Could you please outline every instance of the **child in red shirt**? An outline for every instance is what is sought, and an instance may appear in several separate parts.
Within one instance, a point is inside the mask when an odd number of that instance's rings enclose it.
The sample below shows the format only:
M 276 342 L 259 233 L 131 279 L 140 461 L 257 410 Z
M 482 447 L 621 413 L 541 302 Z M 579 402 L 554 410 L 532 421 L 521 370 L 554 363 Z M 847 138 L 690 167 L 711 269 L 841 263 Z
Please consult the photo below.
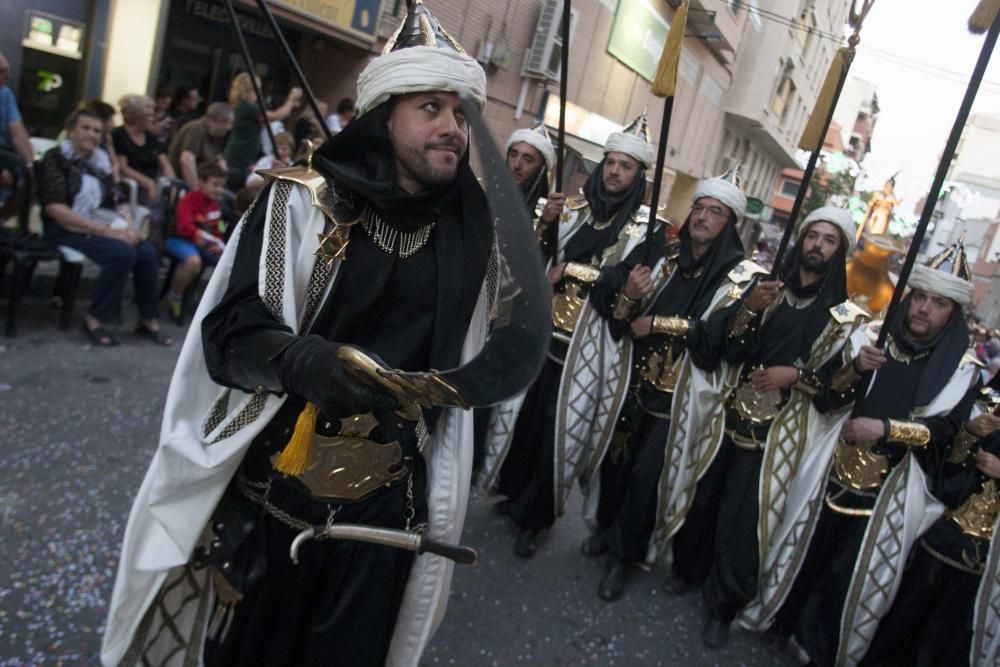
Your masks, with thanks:
M 198 166 L 199 189 L 186 193 L 176 207 L 174 234 L 165 240 L 165 252 L 180 264 L 176 269 L 167 297 L 170 313 L 174 320 L 179 322 L 182 318 L 183 296 L 193 280 L 201 273 L 203 265 L 215 266 L 225 246 L 220 229 L 221 215 L 219 203 L 228 174 L 225 169 L 211 161 Z

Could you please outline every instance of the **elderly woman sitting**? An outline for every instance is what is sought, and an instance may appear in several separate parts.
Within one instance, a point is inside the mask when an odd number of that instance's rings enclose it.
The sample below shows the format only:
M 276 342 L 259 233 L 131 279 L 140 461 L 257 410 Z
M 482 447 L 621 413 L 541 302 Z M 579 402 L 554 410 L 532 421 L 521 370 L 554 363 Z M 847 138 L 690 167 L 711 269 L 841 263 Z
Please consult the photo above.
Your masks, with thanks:
M 111 160 L 99 146 L 103 131 L 101 119 L 92 111 L 84 109 L 72 113 L 67 122 L 67 139 L 45 154 L 40 164 L 39 197 L 42 205 L 46 236 L 51 242 L 76 249 L 101 267 L 93 289 L 91 302 L 83 323 L 86 334 L 95 345 L 107 346 L 119 343 L 104 326 L 120 322 L 123 290 L 129 273 L 133 273 L 136 301 L 141 315 L 135 333 L 161 345 L 171 345 L 172 341 L 160 328 L 158 320 L 158 254 L 152 244 L 140 238 L 128 220 L 113 209 L 114 202 Z

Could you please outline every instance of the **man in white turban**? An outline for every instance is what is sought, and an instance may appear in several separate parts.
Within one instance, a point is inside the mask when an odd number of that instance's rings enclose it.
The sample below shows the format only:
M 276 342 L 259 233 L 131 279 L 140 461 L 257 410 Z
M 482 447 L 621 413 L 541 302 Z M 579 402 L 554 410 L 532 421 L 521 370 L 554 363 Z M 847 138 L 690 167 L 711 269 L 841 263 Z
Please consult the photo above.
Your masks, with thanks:
M 415 664 L 443 614 L 452 572 L 450 560 L 358 541 L 320 540 L 301 545 L 296 564 L 288 557 L 293 538 L 306 527 L 346 523 L 428 534 L 457 543 L 464 519 L 472 454 L 471 417 L 456 408 L 404 414 L 391 396 L 358 383 L 347 374 L 338 354 L 346 344 L 363 347 L 392 367 L 410 371 L 460 366 L 482 347 L 491 306 L 486 277 L 494 236 L 486 198 L 468 164 L 468 126 L 459 94 L 483 106 L 486 76 L 417 0 L 384 51 L 358 77 L 358 117 L 301 165 L 265 172 L 268 184 L 239 224 L 213 276 L 188 335 L 169 390 L 160 445 L 129 518 L 102 651 L 103 663 L 174 661 L 195 664 Z

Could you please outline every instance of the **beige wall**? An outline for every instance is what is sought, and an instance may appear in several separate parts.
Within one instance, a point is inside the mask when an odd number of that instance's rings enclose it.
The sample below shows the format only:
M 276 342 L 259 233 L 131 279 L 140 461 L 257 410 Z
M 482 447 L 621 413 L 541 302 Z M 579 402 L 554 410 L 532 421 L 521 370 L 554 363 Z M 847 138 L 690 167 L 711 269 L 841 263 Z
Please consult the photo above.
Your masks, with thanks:
M 142 94 L 150 91 L 153 62 L 158 33 L 158 21 L 164 0 L 113 0 L 110 12 L 107 53 L 104 65 L 104 74 L 101 98 L 117 107 L 117 100 L 125 94 Z

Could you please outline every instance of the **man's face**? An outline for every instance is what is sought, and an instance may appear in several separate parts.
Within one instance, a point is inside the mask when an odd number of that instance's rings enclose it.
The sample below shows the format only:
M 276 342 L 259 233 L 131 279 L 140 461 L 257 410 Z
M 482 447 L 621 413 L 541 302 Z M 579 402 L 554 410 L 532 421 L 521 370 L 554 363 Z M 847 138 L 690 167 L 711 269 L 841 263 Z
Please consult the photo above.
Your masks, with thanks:
M 68 136 L 75 150 L 82 155 L 89 155 L 92 151 L 99 146 L 102 139 L 103 127 L 101 120 L 87 116 L 81 116 L 76 119 L 76 124 L 68 131 Z
M 533 178 L 544 163 L 544 159 L 537 149 L 525 142 L 515 142 L 507 151 L 507 165 L 516 184 L 522 186 Z
M 602 177 L 604 188 L 609 195 L 620 195 L 627 191 L 632 185 L 640 170 L 640 164 L 635 158 L 619 152 L 610 152 L 605 155 Z
M 821 221 L 812 224 L 807 230 L 801 241 L 802 247 L 801 266 L 812 273 L 823 273 L 830 262 L 839 249 L 842 240 L 838 228 L 830 222 Z
M 225 178 L 217 177 L 211 177 L 200 182 L 200 190 L 205 197 L 213 201 L 220 200 L 224 190 Z
M 433 91 L 400 96 L 393 106 L 388 123 L 388 132 L 395 152 L 398 182 L 405 189 L 428 189 L 452 181 L 455 177 L 459 163 L 466 150 L 468 142 L 468 125 L 459 97 L 454 93 Z
M 0 54 L 0 86 L 5 85 L 9 78 L 9 63 L 3 54 Z
M 729 221 L 730 209 L 718 200 L 710 197 L 701 197 L 694 202 L 690 210 L 688 223 L 690 235 L 693 243 L 697 245 L 709 245 L 718 235 Z
M 929 293 L 919 289 L 914 289 L 909 308 L 906 316 L 905 327 L 909 335 L 916 340 L 927 340 L 936 336 L 944 327 L 948 321 L 955 306 L 955 302 L 945 297 Z
M 197 108 L 197 107 L 200 102 L 200 92 L 196 89 L 191 89 L 188 94 L 184 99 L 185 111 L 192 111 Z
M 206 123 L 209 135 L 218 138 L 224 137 L 231 129 L 233 125 L 233 116 L 230 115 L 221 120 L 206 119 Z

